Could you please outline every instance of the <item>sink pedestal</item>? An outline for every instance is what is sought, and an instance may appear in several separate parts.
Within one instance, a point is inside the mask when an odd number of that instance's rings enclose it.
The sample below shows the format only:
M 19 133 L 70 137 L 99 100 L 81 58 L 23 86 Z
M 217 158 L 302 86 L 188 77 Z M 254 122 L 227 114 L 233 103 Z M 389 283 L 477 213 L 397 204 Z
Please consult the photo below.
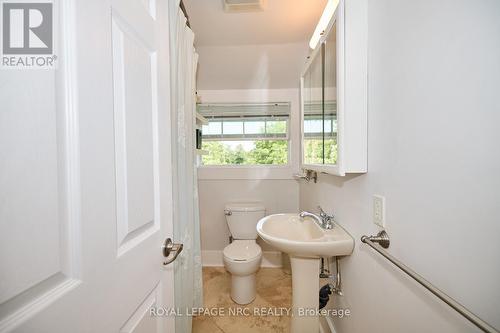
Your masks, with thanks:
M 315 314 L 319 306 L 319 282 L 320 262 L 320 258 L 303 258 L 290 255 L 291 266 L 292 270 L 292 301 L 293 315 L 291 319 L 291 333 L 319 332 L 319 317 Z
M 293 315 L 291 319 L 291 333 L 319 333 L 319 317 L 318 313 L 319 301 L 319 284 L 320 258 L 350 255 L 354 247 L 354 239 L 341 227 L 337 225 L 332 229 L 323 229 L 309 217 L 302 218 L 297 214 L 275 214 L 262 218 L 257 225 L 257 232 L 262 239 L 277 249 L 290 255 L 292 271 L 292 299 Z

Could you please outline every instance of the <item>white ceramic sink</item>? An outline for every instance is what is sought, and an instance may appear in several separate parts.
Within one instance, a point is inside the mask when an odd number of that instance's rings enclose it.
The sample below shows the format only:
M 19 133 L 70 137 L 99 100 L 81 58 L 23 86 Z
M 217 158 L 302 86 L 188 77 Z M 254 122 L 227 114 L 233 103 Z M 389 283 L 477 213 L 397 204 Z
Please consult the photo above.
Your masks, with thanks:
M 290 255 L 292 271 L 292 301 L 293 315 L 291 319 L 291 333 L 319 332 L 319 317 L 312 311 L 307 315 L 303 315 L 303 310 L 315 310 L 319 308 L 319 281 L 320 257 L 346 256 L 352 253 L 354 246 L 354 240 L 344 229 L 337 224 L 330 230 L 323 229 L 309 217 L 300 218 L 298 214 L 277 214 L 263 217 L 257 224 L 257 231 L 262 239 L 277 249 Z
M 311 218 L 307 217 L 303 219 L 296 214 L 275 214 L 262 218 L 257 225 L 257 231 L 262 239 L 276 248 L 281 251 L 292 255 L 304 257 L 327 257 L 348 255 L 352 253 L 354 245 L 354 240 L 344 229 L 336 224 L 334 228 L 330 230 L 324 230 L 314 222 Z

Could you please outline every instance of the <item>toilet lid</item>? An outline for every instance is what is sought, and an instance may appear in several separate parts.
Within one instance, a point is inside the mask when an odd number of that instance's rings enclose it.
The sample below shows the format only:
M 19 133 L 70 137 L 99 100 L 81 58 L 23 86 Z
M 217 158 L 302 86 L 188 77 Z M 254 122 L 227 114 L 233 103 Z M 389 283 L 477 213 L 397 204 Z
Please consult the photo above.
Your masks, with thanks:
M 223 253 L 225 257 L 231 260 L 238 261 L 245 261 L 253 259 L 261 255 L 261 250 L 260 246 L 256 244 L 254 240 L 248 241 L 250 240 L 237 240 L 224 248 Z

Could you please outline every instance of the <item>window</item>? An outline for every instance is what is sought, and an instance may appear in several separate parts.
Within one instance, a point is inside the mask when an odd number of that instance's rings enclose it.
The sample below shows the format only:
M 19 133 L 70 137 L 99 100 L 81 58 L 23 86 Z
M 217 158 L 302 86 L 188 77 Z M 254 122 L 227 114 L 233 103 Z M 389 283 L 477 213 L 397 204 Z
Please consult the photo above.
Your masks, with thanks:
M 207 155 L 202 156 L 202 165 L 288 165 L 290 103 L 266 103 L 264 104 L 199 104 L 197 108 L 199 113 L 209 120 L 209 124 L 202 127 L 203 139 L 202 149 L 208 151 Z

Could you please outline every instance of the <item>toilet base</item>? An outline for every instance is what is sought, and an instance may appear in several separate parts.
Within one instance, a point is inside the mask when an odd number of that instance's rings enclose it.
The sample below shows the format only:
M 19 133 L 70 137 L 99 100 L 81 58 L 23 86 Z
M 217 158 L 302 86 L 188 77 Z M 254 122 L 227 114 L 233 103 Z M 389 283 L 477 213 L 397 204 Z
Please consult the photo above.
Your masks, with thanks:
M 255 274 L 249 274 L 251 275 L 242 276 L 232 275 L 231 280 L 231 297 L 233 301 L 239 304 L 243 305 L 251 303 L 255 299 L 256 295 L 256 281 Z

